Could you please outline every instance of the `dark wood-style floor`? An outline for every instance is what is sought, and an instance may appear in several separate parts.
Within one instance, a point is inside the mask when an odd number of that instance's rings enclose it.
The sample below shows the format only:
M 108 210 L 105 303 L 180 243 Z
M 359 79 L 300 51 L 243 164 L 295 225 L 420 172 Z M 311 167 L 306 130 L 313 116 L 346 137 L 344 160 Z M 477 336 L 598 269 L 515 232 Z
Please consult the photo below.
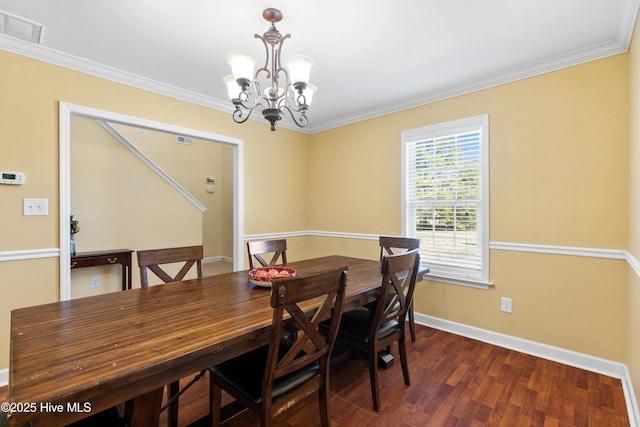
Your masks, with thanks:
M 372 409 L 367 364 L 364 359 L 347 359 L 332 368 L 330 401 L 332 426 L 438 426 L 629 426 L 628 416 L 620 380 L 521 353 L 426 327 L 417 326 L 417 343 L 408 343 L 411 386 L 405 387 L 398 359 L 388 370 L 380 369 L 382 409 L 378 414 Z M 180 398 L 180 426 L 186 426 L 206 415 L 208 408 L 208 378 L 203 378 Z M 280 416 L 275 424 L 282 427 L 320 425 L 317 401 L 314 396 Z M 258 419 L 246 411 L 226 424 L 235 427 L 248 427 L 259 426 Z M 6 387 L 0 390 L 0 402 L 6 401 Z M 166 416 L 163 412 L 160 426 L 166 426 Z M 184 379 L 185 385 L 192 377 Z

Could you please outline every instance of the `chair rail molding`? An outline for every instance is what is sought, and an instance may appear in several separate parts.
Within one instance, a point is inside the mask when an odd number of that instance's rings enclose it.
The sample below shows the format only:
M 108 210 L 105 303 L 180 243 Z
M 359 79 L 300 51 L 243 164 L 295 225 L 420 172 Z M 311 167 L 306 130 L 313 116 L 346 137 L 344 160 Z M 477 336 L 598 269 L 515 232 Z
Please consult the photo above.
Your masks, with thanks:
M 518 243 L 504 242 L 490 242 L 490 249 L 494 250 L 513 251 L 561 255 L 578 256 L 598 258 L 616 259 L 625 260 L 627 257 L 624 250 L 577 247 Z
M 491 241 L 489 245 L 490 250 L 525 252 L 537 253 L 553 255 L 560 255 L 610 259 L 625 260 L 640 278 L 640 261 L 632 254 L 628 250 L 551 245 L 534 244 L 507 242 L 501 242 Z M 292 237 L 314 236 L 334 238 L 341 238 L 367 240 L 378 240 L 379 234 L 339 232 L 335 231 L 305 230 L 296 231 L 253 234 L 248 234 L 243 237 L 245 241 L 253 240 L 274 239 Z
M 547 245 L 501 242 L 490 242 L 490 249 L 495 250 L 539 253 L 545 254 L 575 256 L 610 259 L 625 260 L 640 278 L 640 261 L 633 254 L 626 250 L 593 248 Z M 322 237 L 356 239 L 377 241 L 380 235 L 374 234 L 356 233 L 310 230 L 268 233 L 247 234 L 243 236 L 243 241 L 275 239 L 280 238 L 314 236 Z M 37 249 L 8 251 L 0 252 L 0 262 L 9 261 L 56 257 L 60 255 L 60 248 Z
M 60 248 L 46 248 L 44 249 L 18 250 L 14 251 L 6 251 L 0 252 L 0 262 L 8 261 L 27 260 L 45 258 L 52 258 L 59 257 L 60 253 Z
M 632 254 L 628 251 L 624 251 L 625 253 L 625 257 L 627 261 L 630 265 L 638 277 L 640 277 L 640 261 Z

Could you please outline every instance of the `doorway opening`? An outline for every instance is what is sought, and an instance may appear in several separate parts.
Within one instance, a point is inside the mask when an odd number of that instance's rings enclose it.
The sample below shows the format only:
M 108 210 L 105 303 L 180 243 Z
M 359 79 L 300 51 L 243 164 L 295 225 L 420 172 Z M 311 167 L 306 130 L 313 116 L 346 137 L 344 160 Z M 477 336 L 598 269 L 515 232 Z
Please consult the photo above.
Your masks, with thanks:
M 71 214 L 71 149 L 72 117 L 81 117 L 140 129 L 177 135 L 184 137 L 224 144 L 232 147 L 233 169 L 233 205 L 233 270 L 241 270 L 243 262 L 243 180 L 243 141 L 239 139 L 175 125 L 120 114 L 78 105 L 60 102 L 60 184 L 60 301 L 71 299 L 70 260 L 68 255 L 70 250 L 70 227 L 69 218 Z

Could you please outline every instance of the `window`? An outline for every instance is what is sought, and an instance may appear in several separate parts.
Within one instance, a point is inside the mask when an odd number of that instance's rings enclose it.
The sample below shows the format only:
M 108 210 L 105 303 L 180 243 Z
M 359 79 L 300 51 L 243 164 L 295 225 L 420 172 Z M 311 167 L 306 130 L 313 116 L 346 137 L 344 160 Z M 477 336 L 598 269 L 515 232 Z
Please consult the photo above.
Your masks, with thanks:
M 429 276 L 435 280 L 484 288 L 488 287 L 488 235 L 488 115 L 483 115 L 402 132 L 402 175 L 403 233 L 407 236 L 419 238 L 421 242 L 421 264 L 431 269 Z

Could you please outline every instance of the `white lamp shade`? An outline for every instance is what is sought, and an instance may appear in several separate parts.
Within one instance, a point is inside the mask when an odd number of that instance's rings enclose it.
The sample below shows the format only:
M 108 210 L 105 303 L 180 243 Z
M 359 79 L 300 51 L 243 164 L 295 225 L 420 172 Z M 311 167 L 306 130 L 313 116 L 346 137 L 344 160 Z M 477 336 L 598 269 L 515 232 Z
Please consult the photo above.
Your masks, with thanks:
M 289 78 L 293 84 L 302 82 L 306 84 L 309 83 L 310 75 L 310 71 L 313 64 L 313 60 L 306 56 L 300 55 L 296 55 L 288 58 L 285 62 L 285 64 L 289 74 Z
M 239 92 L 240 92 L 240 88 L 235 79 L 233 75 L 226 75 L 223 79 L 223 83 L 226 85 L 228 93 L 230 99 L 238 98 Z
M 306 88 L 303 90 L 303 94 L 305 97 L 306 103 L 307 105 L 311 105 L 311 100 L 312 102 L 313 95 L 317 89 L 316 85 L 311 84 L 307 84 Z
M 308 106 L 310 105 L 313 97 L 313 95 L 317 89 L 316 85 L 311 84 L 307 84 L 307 85 L 303 91 L 302 95 L 304 95 L 306 104 Z M 297 101 L 298 101 L 298 96 L 299 96 L 298 92 L 295 88 L 291 87 L 291 90 L 293 94 L 293 98 Z
M 247 79 L 248 81 L 252 81 L 256 62 L 254 56 L 245 51 L 231 51 L 226 56 L 226 61 L 231 66 L 234 79 L 237 81 L 239 79 Z

